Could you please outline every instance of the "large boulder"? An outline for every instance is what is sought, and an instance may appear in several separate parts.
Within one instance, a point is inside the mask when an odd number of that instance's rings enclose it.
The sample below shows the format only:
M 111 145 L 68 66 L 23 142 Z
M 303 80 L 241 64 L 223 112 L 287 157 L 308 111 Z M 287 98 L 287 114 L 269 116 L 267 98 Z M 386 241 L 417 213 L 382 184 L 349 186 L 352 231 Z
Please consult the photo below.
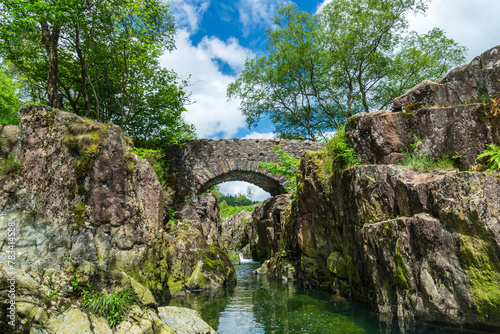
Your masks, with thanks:
M 500 49 L 500 45 L 492 48 L 476 58 L 471 62 L 453 70 L 437 82 L 433 82 L 428 80 L 424 81 L 405 94 L 393 100 L 393 109 L 397 111 L 405 110 L 404 108 L 415 104 L 419 104 L 423 106 L 440 106 L 440 107 L 453 105 L 466 104 L 473 102 L 479 102 L 482 97 L 487 96 L 492 96 L 500 92 Z
M 171 306 L 166 307 L 162 307 L 158 308 L 158 314 L 161 320 L 165 323 L 169 325 L 176 333 L 183 334 L 217 334 L 214 329 L 209 326 L 206 322 L 202 320 L 198 312 L 194 310 L 179 307 Z
M 485 149 L 485 145 L 491 143 L 500 144 L 500 112 L 493 105 L 500 95 L 500 45 L 488 51 L 470 63 L 452 71 L 437 83 L 425 81 L 418 85 L 402 96 L 393 100 L 393 111 L 379 111 L 371 113 L 359 113 L 346 121 L 346 135 L 351 146 L 365 163 L 398 163 L 402 155 L 418 137 L 421 142 L 416 149 L 421 153 L 436 159 L 444 155 L 455 158 L 461 168 L 465 169 L 474 164 L 477 156 Z
M 26 106 L 21 109 L 19 127 L 1 127 L 2 158 L 13 152 L 22 165 L 20 171 L 0 176 L 0 241 L 0 296 L 8 296 L 10 274 L 16 268 L 16 277 L 23 277 L 27 285 L 15 294 L 18 331 L 28 330 L 30 326 L 45 326 L 47 319 L 58 318 L 62 327 L 70 318 L 79 317 L 77 310 L 59 319 L 72 304 L 78 304 L 79 292 L 89 284 L 97 291 L 109 293 L 131 286 L 147 310 L 165 298 L 186 290 L 187 281 L 192 275 L 199 261 L 204 261 L 201 288 L 216 288 L 235 282 L 236 276 L 227 255 L 216 246 L 208 243 L 203 227 L 211 224 L 172 227 L 165 213 L 164 191 L 148 161 L 138 158 L 132 151 L 131 141 L 118 126 L 111 124 L 100 124 L 67 112 L 40 106 Z M 0 311 L 0 328 L 5 325 L 5 309 Z M 11 247 L 15 247 L 16 256 L 13 262 L 9 258 Z M 209 201 L 206 211 L 214 210 L 215 206 Z M 209 216 L 218 216 L 217 212 L 210 212 Z M 12 228 L 15 232 L 15 238 L 11 239 Z M 197 236 L 188 240 L 190 234 Z

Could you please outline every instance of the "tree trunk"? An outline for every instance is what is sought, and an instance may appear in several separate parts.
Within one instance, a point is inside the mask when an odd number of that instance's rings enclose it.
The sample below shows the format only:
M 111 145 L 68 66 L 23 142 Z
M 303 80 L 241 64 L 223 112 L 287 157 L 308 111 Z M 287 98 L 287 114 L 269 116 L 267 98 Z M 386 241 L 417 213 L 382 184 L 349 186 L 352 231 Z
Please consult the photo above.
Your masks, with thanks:
M 58 94 L 58 43 L 60 32 L 60 26 L 55 23 L 52 27 L 52 34 L 46 20 L 41 23 L 42 35 L 42 42 L 45 46 L 48 58 L 48 63 L 47 86 L 46 91 L 50 106 L 59 109 L 63 109 L 62 97 Z
M 78 24 L 75 27 L 75 36 L 76 34 L 75 43 L 75 48 L 77 55 L 79 59 L 81 70 L 81 90 L 84 100 L 84 105 L 85 117 L 89 117 L 90 111 L 87 91 L 86 88 L 87 83 L 86 81 L 87 77 L 85 57 L 80 46 L 80 28 Z

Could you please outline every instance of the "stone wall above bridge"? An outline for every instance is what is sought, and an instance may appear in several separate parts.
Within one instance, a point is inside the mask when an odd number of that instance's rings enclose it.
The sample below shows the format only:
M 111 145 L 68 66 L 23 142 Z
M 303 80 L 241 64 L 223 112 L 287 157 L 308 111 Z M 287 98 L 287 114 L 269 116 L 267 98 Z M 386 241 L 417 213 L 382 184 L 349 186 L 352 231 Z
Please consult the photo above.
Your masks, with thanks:
M 186 141 L 184 145 L 165 148 L 166 159 L 169 163 L 169 174 L 176 173 L 178 195 L 186 197 L 202 193 L 216 184 L 229 181 L 245 181 L 257 185 L 272 195 L 276 195 L 285 192 L 285 186 L 288 181 L 285 177 L 275 176 L 258 167 L 259 162 L 279 162 L 277 153 L 271 150 L 277 145 L 281 146 L 284 152 L 298 158 L 307 150 L 320 150 L 324 144 L 309 141 L 274 139 L 270 140 L 260 139 L 233 139 L 206 139 Z

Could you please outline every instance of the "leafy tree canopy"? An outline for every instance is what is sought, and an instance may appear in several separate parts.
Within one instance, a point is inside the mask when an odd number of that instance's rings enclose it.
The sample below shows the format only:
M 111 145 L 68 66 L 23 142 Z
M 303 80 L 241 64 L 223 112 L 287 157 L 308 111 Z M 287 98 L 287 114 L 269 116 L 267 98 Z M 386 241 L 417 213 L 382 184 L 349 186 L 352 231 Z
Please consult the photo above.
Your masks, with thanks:
M 21 105 L 19 98 L 16 93 L 18 86 L 14 80 L 8 75 L 4 69 L 0 65 L 0 123 L 5 124 L 18 124 L 18 112 Z
M 173 51 L 175 30 L 174 20 L 166 4 L 159 0 L 2 0 L 0 7 L 0 56 L 12 63 L 27 80 L 24 91 L 31 101 L 48 104 L 53 107 L 65 109 L 101 122 L 111 121 L 120 125 L 138 141 L 150 145 L 152 141 L 177 142 L 179 137 L 194 137 L 193 128 L 185 123 L 181 115 L 188 97 L 184 92 L 186 82 L 180 80 L 174 72 L 163 69 L 158 62 L 159 55 L 166 50 Z
M 386 108 L 394 98 L 400 95 L 424 79 L 436 80 L 444 75 L 452 67 L 464 62 L 466 48 L 446 37 L 443 31 L 436 28 L 423 35 L 408 31 L 407 14 L 425 12 L 426 6 L 424 0 L 335 0 L 315 16 L 299 11 L 295 5 L 285 5 L 279 8 L 275 16 L 275 29 L 266 31 L 268 55 L 247 59 L 242 73 L 228 88 L 228 98 L 241 98 L 240 109 L 246 117 L 249 128 L 265 117 L 269 117 L 276 126 L 276 131 L 280 137 L 319 140 L 325 132 L 340 128 L 347 118 L 361 111 L 370 111 Z

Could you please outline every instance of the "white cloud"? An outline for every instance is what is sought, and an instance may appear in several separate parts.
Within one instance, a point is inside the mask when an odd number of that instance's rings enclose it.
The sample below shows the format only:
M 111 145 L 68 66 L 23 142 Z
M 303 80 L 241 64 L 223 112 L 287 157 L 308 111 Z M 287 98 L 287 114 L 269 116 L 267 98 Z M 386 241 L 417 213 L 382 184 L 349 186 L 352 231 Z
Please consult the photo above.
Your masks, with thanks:
M 409 17 L 410 24 L 410 29 L 415 30 L 420 33 L 424 33 L 436 26 L 443 29 L 448 37 L 469 48 L 468 57 L 468 62 L 485 51 L 495 46 L 500 44 L 500 40 L 498 36 L 500 29 L 500 21 L 497 16 L 500 11 L 500 1 L 496 0 L 441 0 L 439 1 L 431 1 L 425 16 L 421 15 Z
M 229 195 L 246 194 L 247 188 L 251 188 L 253 192 L 252 200 L 257 201 L 262 201 L 270 197 L 270 194 L 259 187 L 247 182 L 241 181 L 233 181 L 229 182 L 225 182 L 218 185 L 220 190 L 224 194 Z
M 203 50 L 207 56 L 213 59 L 218 59 L 228 64 L 231 68 L 237 72 L 241 71 L 247 57 L 252 57 L 253 55 L 250 50 L 240 45 L 238 39 L 230 37 L 227 42 L 222 42 L 219 38 L 212 36 L 213 37 L 204 36 L 202 40 L 198 45 L 198 48 Z
M 241 138 L 244 139 L 271 139 L 275 138 L 275 134 L 271 132 L 265 133 L 263 133 L 253 132 Z
M 315 13 L 316 14 L 318 14 L 327 4 L 332 2 L 334 0 L 324 0 L 318 7 Z
M 203 15 L 208 8 L 210 4 L 210 0 L 170 0 L 170 7 L 176 19 L 177 23 L 180 28 L 187 29 L 191 33 L 195 33 L 199 29 L 199 25 L 203 17 Z
M 236 39 L 232 38 L 224 42 L 215 37 L 205 37 L 196 47 L 191 43 L 189 31 L 179 28 L 176 38 L 176 51 L 164 54 L 160 59 L 161 65 L 167 68 L 171 68 L 184 78 L 191 76 L 190 81 L 192 85 L 187 89 L 192 92 L 191 99 L 194 103 L 186 107 L 185 120 L 195 125 L 199 137 L 204 139 L 223 131 L 223 137 L 232 137 L 237 133 L 238 129 L 245 126 L 245 119 L 238 109 L 239 101 L 235 100 L 227 101 L 226 94 L 227 85 L 235 79 L 235 77 L 223 74 L 220 70 L 216 61 L 218 59 L 228 64 L 235 72 L 239 72 L 243 65 L 246 56 L 252 56 L 251 52 L 240 45 Z
M 274 20 L 274 16 L 276 9 L 281 3 L 290 1 L 274 0 L 240 0 L 238 7 L 240 21 L 242 25 L 243 36 L 248 36 L 249 32 L 257 27 L 272 27 Z
M 410 15 L 408 18 L 410 25 L 410 30 L 414 30 L 420 33 L 425 33 L 435 27 L 441 28 L 446 34 L 446 36 L 453 39 L 462 45 L 466 46 L 469 50 L 467 55 L 468 61 L 481 54 L 485 51 L 495 46 L 500 44 L 500 40 L 498 36 L 500 29 L 500 21 L 497 16 L 500 11 L 500 1 L 496 0 L 435 0 L 429 2 L 425 16 L 421 14 L 416 16 Z M 332 2 L 332 0 L 324 0 L 318 7 L 316 14 L 328 3 Z

